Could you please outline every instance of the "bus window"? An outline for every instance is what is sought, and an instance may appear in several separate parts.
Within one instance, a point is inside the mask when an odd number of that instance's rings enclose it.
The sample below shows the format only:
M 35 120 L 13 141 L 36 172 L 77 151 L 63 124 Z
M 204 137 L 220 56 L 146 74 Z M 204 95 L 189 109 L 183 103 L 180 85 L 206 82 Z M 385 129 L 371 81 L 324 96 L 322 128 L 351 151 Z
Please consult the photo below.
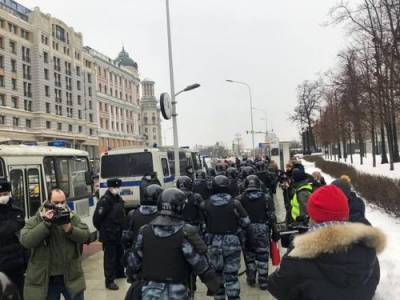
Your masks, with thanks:
M 44 159 L 44 168 L 45 172 L 46 184 L 48 192 L 57 187 L 56 173 L 55 168 L 55 164 L 53 158 L 47 157 L 45 158 Z
M 74 199 L 81 199 L 89 196 L 90 194 L 90 186 L 86 185 L 85 174 L 89 169 L 88 167 L 88 163 L 87 159 L 83 158 L 74 158 L 70 161 L 71 167 L 72 179 L 72 183 L 74 194 L 73 193 Z
M 2 159 L 0 159 L 0 178 L 5 178 L 6 176 L 4 165 L 4 163 Z
M 153 167 L 152 154 L 148 152 L 142 152 L 138 153 L 133 153 L 113 155 L 103 156 L 101 160 L 101 177 L 104 178 L 137 177 L 141 177 L 148 173 L 153 172 Z
M 29 208 L 29 216 L 33 216 L 37 211 L 39 208 L 41 204 L 40 191 L 40 181 L 39 170 L 35 168 L 29 168 L 27 172 L 27 177 L 29 196 L 28 206 Z
M 69 159 L 71 158 L 63 157 L 57 157 L 56 159 L 55 157 L 56 167 L 56 171 L 57 177 L 58 187 L 64 191 L 64 192 L 68 197 L 71 196 L 70 189 L 70 178 L 69 163 Z
M 26 211 L 25 206 L 25 197 L 24 184 L 24 180 L 23 171 L 19 169 L 15 169 L 10 171 L 10 181 L 12 188 L 12 195 L 15 200 L 15 205 L 21 209 L 25 212 Z
M 169 167 L 168 162 L 166 158 L 162 158 L 161 160 L 163 172 L 164 177 L 170 176 Z

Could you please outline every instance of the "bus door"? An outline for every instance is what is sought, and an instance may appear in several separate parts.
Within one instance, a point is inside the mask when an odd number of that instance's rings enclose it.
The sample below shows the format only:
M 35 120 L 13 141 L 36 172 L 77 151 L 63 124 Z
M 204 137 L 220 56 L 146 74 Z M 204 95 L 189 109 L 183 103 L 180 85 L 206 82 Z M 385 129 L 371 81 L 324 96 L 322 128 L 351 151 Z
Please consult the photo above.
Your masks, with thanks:
M 16 205 L 23 210 L 25 214 L 25 219 L 35 215 L 37 211 L 44 199 L 41 169 L 41 165 L 9 165 L 9 175 L 12 188 L 12 195 L 16 201 Z
M 171 173 L 170 167 L 167 154 L 161 154 L 160 157 L 161 161 L 162 173 L 162 182 L 165 188 L 175 187 L 174 186 L 174 180 L 175 178 Z

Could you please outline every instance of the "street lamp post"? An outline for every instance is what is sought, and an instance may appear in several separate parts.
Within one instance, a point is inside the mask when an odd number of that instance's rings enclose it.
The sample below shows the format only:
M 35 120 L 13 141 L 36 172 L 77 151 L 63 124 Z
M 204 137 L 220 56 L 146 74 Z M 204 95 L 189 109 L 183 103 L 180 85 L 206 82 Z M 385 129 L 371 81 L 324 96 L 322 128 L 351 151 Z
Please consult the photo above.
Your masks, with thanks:
M 241 85 L 245 85 L 248 89 L 249 94 L 250 106 L 251 127 L 252 137 L 252 150 L 254 156 L 255 154 L 255 139 L 254 130 L 253 113 L 252 94 L 250 86 L 245 82 L 236 81 L 232 80 L 226 80 L 227 82 L 241 84 Z

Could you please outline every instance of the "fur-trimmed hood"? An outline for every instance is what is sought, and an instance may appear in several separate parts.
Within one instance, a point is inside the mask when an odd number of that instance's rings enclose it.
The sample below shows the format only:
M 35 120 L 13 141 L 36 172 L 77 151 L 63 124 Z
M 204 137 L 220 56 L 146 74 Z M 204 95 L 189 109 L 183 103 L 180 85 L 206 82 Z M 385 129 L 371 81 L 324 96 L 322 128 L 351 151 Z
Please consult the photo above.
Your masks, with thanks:
M 375 249 L 376 253 L 380 253 L 386 248 L 386 236 L 380 229 L 362 224 L 358 223 L 344 223 L 325 227 L 297 236 L 294 240 L 294 248 L 289 254 L 290 257 L 305 258 L 315 258 L 323 254 L 330 254 L 348 250 L 353 244 L 360 243 L 369 248 Z

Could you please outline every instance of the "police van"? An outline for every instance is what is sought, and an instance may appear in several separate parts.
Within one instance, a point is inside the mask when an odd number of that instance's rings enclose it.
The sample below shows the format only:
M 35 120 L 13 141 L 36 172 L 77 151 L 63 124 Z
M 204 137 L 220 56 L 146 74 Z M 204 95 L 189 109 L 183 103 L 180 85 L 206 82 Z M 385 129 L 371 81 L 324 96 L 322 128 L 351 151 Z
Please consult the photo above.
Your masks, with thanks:
M 167 153 L 155 148 L 119 148 L 107 152 L 102 155 L 100 159 L 100 197 L 107 191 L 107 180 L 111 178 L 118 178 L 122 180 L 122 184 L 120 194 L 125 203 L 125 207 L 129 209 L 139 204 L 140 198 L 140 187 L 143 176 L 156 171 L 158 179 L 163 187 L 166 188 L 175 186 L 175 177 L 171 172 Z
M 16 202 L 15 204 L 24 211 L 26 219 L 35 215 L 38 209 L 45 200 L 47 200 L 49 191 L 54 188 L 60 188 L 66 193 L 68 207 L 81 218 L 83 222 L 89 226 L 91 234 L 90 242 L 96 240 L 96 230 L 92 223 L 92 217 L 95 207 L 95 200 L 92 196 L 92 183 L 91 174 L 89 166 L 88 153 L 84 151 L 66 148 L 30 145 L 0 145 L 0 177 L 10 181 L 12 189 L 12 195 Z
M 180 174 L 188 176 L 195 179 L 198 170 L 202 170 L 206 171 L 202 160 L 198 152 L 189 149 L 185 147 L 181 147 L 179 150 L 180 170 Z M 174 176 L 175 162 L 175 158 L 173 146 L 172 148 L 167 146 L 159 148 L 163 151 L 166 151 L 168 156 L 171 172 Z

